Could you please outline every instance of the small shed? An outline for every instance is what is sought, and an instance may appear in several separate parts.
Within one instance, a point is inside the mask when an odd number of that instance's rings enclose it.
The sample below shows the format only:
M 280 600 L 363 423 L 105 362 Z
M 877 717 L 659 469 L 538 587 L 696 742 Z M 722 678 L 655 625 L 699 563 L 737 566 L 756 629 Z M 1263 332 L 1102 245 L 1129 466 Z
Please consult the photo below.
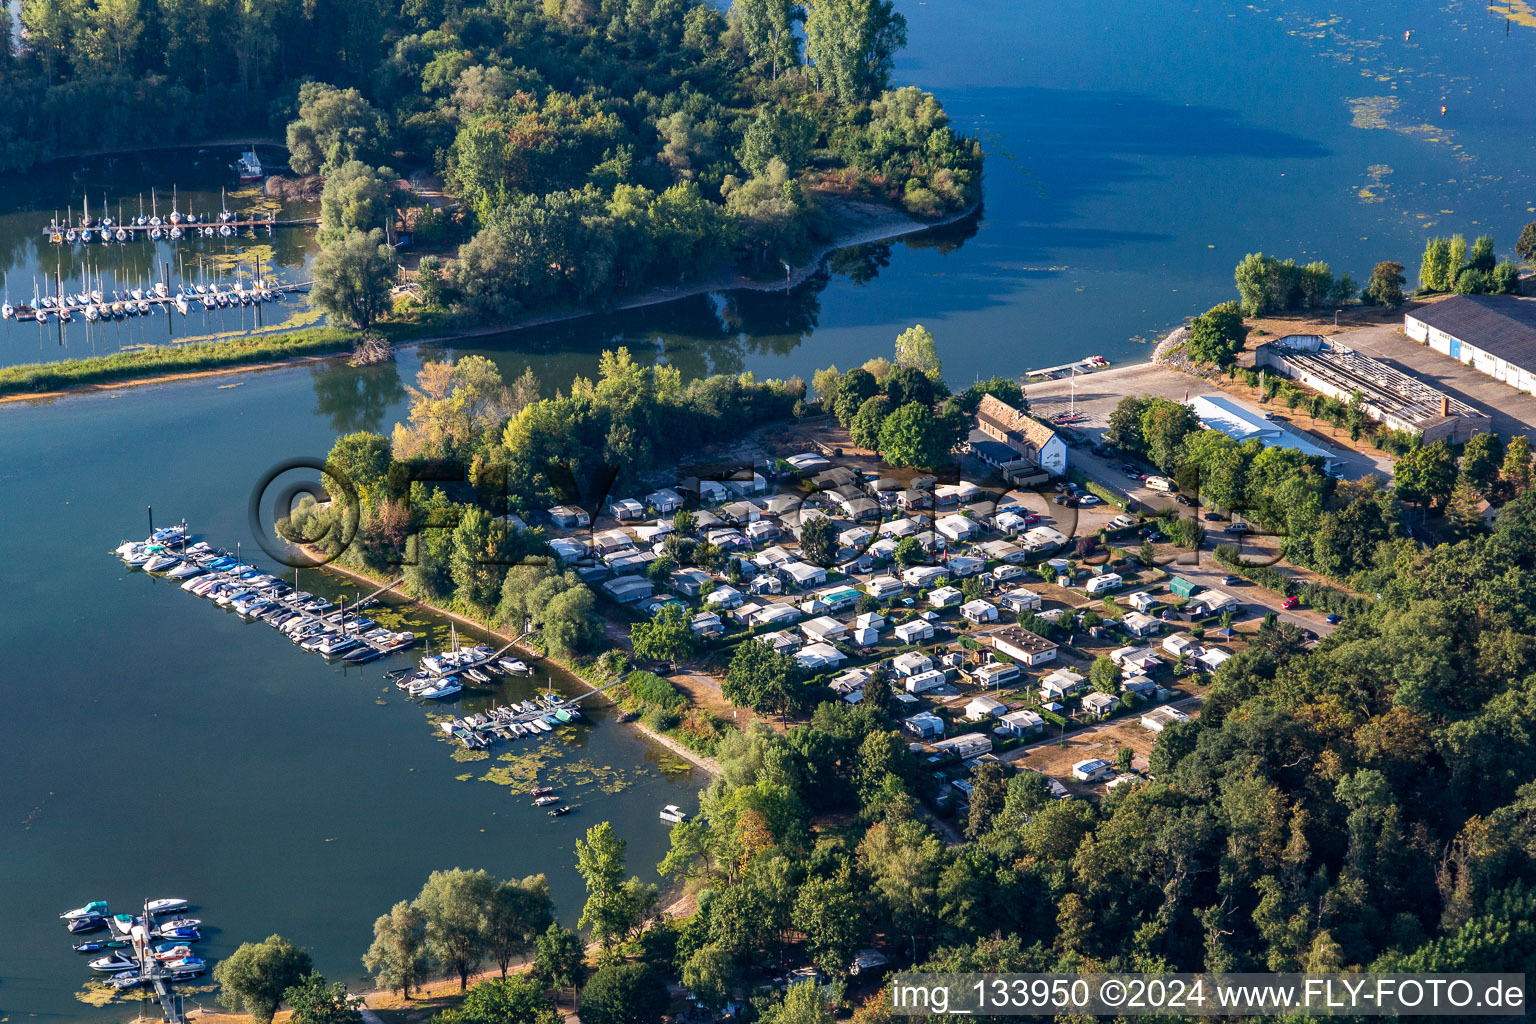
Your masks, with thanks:
M 1171 592 L 1178 598 L 1187 599 L 1191 597 L 1201 589 L 1202 585 L 1180 576 L 1174 576 L 1169 579 L 1168 584 Z

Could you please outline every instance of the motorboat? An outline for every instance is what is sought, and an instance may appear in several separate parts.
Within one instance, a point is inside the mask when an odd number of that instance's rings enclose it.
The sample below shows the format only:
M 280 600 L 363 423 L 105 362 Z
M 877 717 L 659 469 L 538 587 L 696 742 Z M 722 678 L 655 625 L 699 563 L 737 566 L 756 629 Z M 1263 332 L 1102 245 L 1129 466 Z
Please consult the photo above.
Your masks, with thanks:
M 178 929 L 178 927 L 189 927 L 193 929 L 203 922 L 203 918 L 179 918 L 173 921 L 168 921 L 160 926 L 161 933 L 168 929 Z
M 130 914 L 116 914 L 109 919 L 109 923 L 115 933 L 125 936 L 131 935 L 134 926 L 144 924 L 143 919 Z
M 432 687 L 414 695 L 421 698 L 433 700 L 449 698 L 459 693 L 463 688 L 456 675 L 437 678 Z
M 525 675 L 530 674 L 530 670 L 527 664 L 519 659 L 504 658 L 499 660 L 498 664 L 504 672 L 514 675 Z
M 107 927 L 107 919 L 103 916 L 90 916 L 70 919 L 67 924 L 68 929 L 71 933 L 78 934 L 88 933 Z
M 559 802 L 558 796 L 551 795 L 547 795 L 536 798 L 533 802 L 533 806 L 545 806 Z
M 208 570 L 194 563 L 187 562 L 166 572 L 165 578 L 179 580 L 193 578 L 206 574 Z
M 73 950 L 80 953 L 84 953 L 99 952 L 106 949 L 108 944 L 105 940 L 89 940 L 87 941 L 73 944 Z
M 360 646 L 362 642 L 355 637 L 347 636 L 330 636 L 317 643 L 313 650 L 326 658 L 338 657 Z
M 193 955 L 191 947 L 184 943 L 169 943 L 163 942 L 156 944 L 152 951 L 152 956 L 163 963 L 182 959 Z
M 149 901 L 145 906 L 145 913 L 156 916 L 184 911 L 190 906 L 186 899 L 178 898 L 160 898 Z
M 115 989 L 128 989 L 140 986 L 148 980 L 137 970 L 130 970 L 116 974 L 105 983 Z
M 195 942 L 200 941 L 201 937 L 199 930 L 195 928 L 158 928 L 152 934 L 157 938 L 179 942 Z
M 547 796 L 553 794 L 555 791 L 554 787 L 536 787 L 531 791 L 530 795 L 537 797 Z
M 263 168 L 253 147 L 252 149 L 241 153 L 235 164 L 235 170 L 240 182 L 251 182 L 263 180 Z
M 93 901 L 80 907 L 65 912 L 59 915 L 60 919 L 67 920 L 94 917 L 104 917 L 109 909 L 106 901 Z
M 547 812 L 551 818 L 562 816 L 570 812 L 573 808 L 569 805 L 562 805 Z
M 116 973 L 139 969 L 139 961 L 122 951 L 115 951 L 107 955 L 90 961 L 89 965 L 92 970 L 103 973 Z
M 668 804 L 663 807 L 659 814 L 661 820 L 673 823 L 685 823 L 688 819 L 688 814 L 676 804 Z
M 142 567 L 145 572 L 160 572 L 174 567 L 180 564 L 182 560 L 177 556 L 163 553 L 154 556 L 144 563 Z
M 206 968 L 206 964 L 202 959 L 195 956 L 188 955 L 165 963 L 165 967 L 174 973 L 182 974 L 195 972 L 200 973 Z

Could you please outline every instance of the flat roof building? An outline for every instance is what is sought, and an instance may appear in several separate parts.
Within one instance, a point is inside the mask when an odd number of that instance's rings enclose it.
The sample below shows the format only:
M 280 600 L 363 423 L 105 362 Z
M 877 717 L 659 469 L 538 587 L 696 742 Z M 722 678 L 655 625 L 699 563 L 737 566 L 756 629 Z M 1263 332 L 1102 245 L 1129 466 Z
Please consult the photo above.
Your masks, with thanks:
M 1221 431 L 1239 443 L 1256 438 L 1265 446 L 1292 449 L 1305 455 L 1321 458 L 1326 469 L 1334 461 L 1335 455 L 1297 433 L 1269 419 L 1259 410 L 1224 395 L 1203 395 L 1192 398 L 1188 403 L 1204 427 Z
M 1360 354 L 1333 339 L 1315 335 L 1290 335 L 1258 346 L 1255 350 L 1255 365 L 1274 371 L 1341 402 L 1347 403 L 1357 390 L 1362 396 L 1366 416 L 1391 428 L 1419 435 L 1426 444 L 1444 438 L 1459 444 L 1492 428 L 1489 415 L 1379 360 Z
M 1423 306 L 1404 316 L 1404 333 L 1408 337 L 1522 391 L 1536 394 L 1536 300 L 1504 295 L 1456 296 Z

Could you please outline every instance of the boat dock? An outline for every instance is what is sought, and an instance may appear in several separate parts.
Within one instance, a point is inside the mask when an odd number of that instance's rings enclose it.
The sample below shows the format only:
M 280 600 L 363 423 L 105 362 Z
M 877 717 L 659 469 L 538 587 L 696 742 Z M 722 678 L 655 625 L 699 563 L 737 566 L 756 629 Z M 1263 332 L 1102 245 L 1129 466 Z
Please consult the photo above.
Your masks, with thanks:
M 1111 368 L 1111 363 L 1100 356 L 1092 356 L 1070 363 L 1026 371 L 1022 379 L 1027 382 L 1035 382 L 1058 379 L 1068 375 L 1086 374 L 1103 371 Z
M 185 220 L 178 223 L 141 224 L 136 222 L 86 227 L 54 222 L 42 229 L 41 234 L 54 244 L 88 244 L 168 239 L 232 237 L 243 231 L 265 229 L 270 236 L 274 228 L 310 227 L 319 225 L 319 217 L 278 219 L 275 215 L 266 218 L 246 219 Z

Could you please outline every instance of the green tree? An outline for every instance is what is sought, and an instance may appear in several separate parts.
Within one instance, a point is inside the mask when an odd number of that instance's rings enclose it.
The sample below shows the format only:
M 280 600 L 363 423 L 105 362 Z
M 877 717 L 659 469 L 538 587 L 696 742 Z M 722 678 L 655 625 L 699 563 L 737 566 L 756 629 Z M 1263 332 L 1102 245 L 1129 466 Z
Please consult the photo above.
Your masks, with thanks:
M 893 554 L 895 561 L 904 568 L 925 563 L 929 557 L 927 551 L 915 537 L 905 537 L 898 542 Z
M 233 1011 L 248 1013 L 259 1024 L 270 1024 L 286 992 L 301 983 L 313 968 L 310 954 L 279 935 L 272 935 L 261 943 L 244 943 L 215 967 L 214 976 L 220 987 L 220 1000 Z
M 1536 261 L 1536 220 L 1527 224 L 1522 228 L 1515 246 L 1517 255 L 1522 259 L 1528 261 Z
M 850 439 L 861 448 L 874 451 L 878 450 L 880 430 L 886 417 L 893 407 L 890 399 L 878 395 L 866 400 L 859 408 L 849 425 Z
M 1464 446 L 1461 461 L 1461 476 L 1473 489 L 1476 493 L 1484 497 L 1490 497 L 1505 457 L 1504 445 L 1498 434 L 1491 432 L 1485 432 L 1472 436 Z
M 287 126 L 287 140 L 290 166 L 299 174 L 327 174 L 349 161 L 364 160 L 376 153 L 388 136 L 384 119 L 355 88 L 342 89 L 320 82 L 307 82 L 300 86 L 298 97 L 298 117 Z
M 1514 434 L 1508 442 L 1499 476 L 1507 488 L 1516 496 L 1522 495 L 1531 489 L 1536 480 L 1533 476 L 1532 459 L 1532 449 L 1529 439 L 1523 434 Z
M 1497 261 L 1494 248 L 1494 240 L 1492 236 L 1484 235 L 1476 238 L 1468 255 L 1468 265 L 1473 269 L 1488 273 L 1493 271 Z
M 283 998 L 292 1009 L 291 1021 L 295 1024 L 361 1024 L 362 1019 L 359 1008 L 362 1004 L 361 997 L 349 993 L 346 984 L 339 981 L 328 985 L 323 975 L 312 971 L 297 984 L 286 991 Z
M 1506 260 L 1498 262 L 1490 276 L 1489 289 L 1493 294 L 1513 294 L 1517 292 L 1519 287 L 1519 272 L 1517 267 L 1512 263 Z
M 1394 309 L 1400 306 L 1404 300 L 1403 286 L 1406 282 L 1402 264 L 1395 261 L 1381 261 L 1375 265 L 1363 293 L 1363 300 L 1369 304 L 1383 306 Z
M 579 936 L 574 931 L 564 928 L 557 923 L 551 923 L 542 935 L 538 936 L 531 974 L 539 983 L 558 990 L 579 987 L 586 978 L 585 952 Z
M 635 623 L 631 628 L 632 647 L 637 658 L 655 661 L 671 661 L 685 657 L 693 651 L 694 637 L 686 607 L 679 603 L 669 602 L 657 610 L 650 620 Z
M 1141 414 L 1140 433 L 1146 444 L 1146 453 L 1153 463 L 1165 471 L 1172 470 L 1177 464 L 1181 446 L 1188 435 L 1201 429 L 1198 416 L 1191 407 L 1167 399 L 1153 398 L 1148 401 Z
M 782 999 L 768 1006 L 759 1018 L 764 1024 L 834 1024 L 835 1018 L 830 1008 L 826 991 L 814 981 L 805 981 L 788 986 Z
M 1213 307 L 1205 313 L 1194 318 L 1190 325 L 1189 341 L 1186 350 L 1189 358 L 1197 362 L 1210 362 L 1222 366 L 1230 364 L 1241 350 L 1247 331 L 1237 302 L 1226 302 Z
M 895 341 L 894 364 L 896 368 L 909 367 L 916 369 L 935 380 L 942 380 L 941 363 L 937 352 L 936 339 L 932 333 L 920 323 L 903 331 Z
M 432 1020 L 432 1024 L 560 1024 L 565 1018 L 535 985 L 523 977 L 484 981 L 471 988 L 459 1005 L 439 1012 Z
M 458 974 L 462 991 L 466 990 L 468 977 L 477 969 L 488 952 L 487 931 L 487 914 L 496 882 L 486 870 L 454 869 L 433 871 L 414 902 L 423 917 L 426 948 L 433 959 L 446 970 Z
M 877 95 L 887 86 L 896 53 L 907 43 L 906 21 L 889 0 L 820 0 L 809 6 L 805 29 L 807 48 L 814 80 L 820 90 L 831 93 L 843 104 L 850 105 Z
M 1454 454 L 1448 442 L 1442 439 L 1409 451 L 1397 463 L 1394 474 L 1394 485 L 1399 496 L 1405 500 L 1418 502 L 1425 505 L 1441 505 L 1449 497 L 1456 480 L 1456 467 Z
M 956 430 L 936 416 L 931 409 L 917 403 L 909 403 L 898 408 L 887 417 L 881 428 L 879 450 L 885 461 L 892 466 L 934 467 L 949 462 L 951 450 L 957 439 Z
M 1459 295 L 1467 295 L 1484 294 L 1492 290 L 1492 278 L 1488 273 L 1468 267 L 1462 270 L 1454 282 L 1454 292 Z
M 1458 233 L 1451 237 L 1447 254 L 1448 264 L 1446 282 L 1448 286 L 1453 286 L 1467 266 L 1468 249 L 1465 237 Z
M 1150 401 L 1149 397 L 1126 396 L 1120 400 L 1110 414 L 1104 437 L 1104 443 L 1133 452 L 1144 452 L 1146 443 L 1141 432 L 1142 415 Z
M 1421 289 L 1428 291 L 1445 291 L 1449 290 L 1459 269 L 1459 265 L 1453 269 L 1451 259 L 1451 243 L 1442 237 L 1435 236 L 1427 240 L 1421 263 L 1420 276 Z
M 881 383 L 886 396 L 894 408 L 914 402 L 929 408 L 943 395 L 942 382 L 913 366 L 897 366 L 888 373 Z
M 618 836 L 609 822 L 603 822 L 588 829 L 585 839 L 576 842 L 577 869 L 586 884 L 587 898 L 579 923 L 580 927 L 587 928 L 606 952 L 645 923 L 653 909 L 657 895 L 656 887 L 644 885 L 637 878 L 623 879 L 627 841 Z
M 501 969 L 501 977 L 505 981 L 511 962 L 529 953 L 537 939 L 553 922 L 553 903 L 547 879 L 542 873 L 518 880 L 510 879 L 499 882 L 492 891 L 487 907 L 485 931 L 488 953 Z
M 793 176 L 807 165 L 817 132 L 816 123 L 808 116 L 776 104 L 767 104 L 762 107 L 743 135 L 741 147 L 736 152 L 738 161 L 754 178 L 766 174 L 773 159 L 782 161 L 788 176 Z
M 580 583 L 555 595 L 543 608 L 536 619 L 549 652 L 559 658 L 590 651 L 600 643 L 604 634 L 601 622 L 596 613 L 594 596 L 589 588 Z
M 363 963 L 378 986 L 399 992 L 409 1000 L 411 989 L 422 981 L 429 968 L 425 937 L 425 919 L 421 911 L 411 903 L 401 900 L 388 912 L 375 920 L 373 943 L 363 957 Z
M 830 976 L 837 977 L 844 974 L 868 932 L 869 922 L 863 891 L 855 883 L 849 866 L 844 864 L 835 874 L 808 878 L 796 895 L 792 916 L 793 926 L 805 935 L 805 948 L 812 961 Z
M 322 243 L 341 240 L 355 231 L 367 232 L 384 226 L 390 212 L 393 187 L 391 183 L 397 175 L 388 167 L 374 168 L 360 161 L 352 160 L 341 165 L 328 174 L 321 196 L 321 227 L 320 236 Z
M 360 500 L 368 505 L 375 496 L 380 496 L 392 458 L 390 441 L 376 433 L 360 431 L 340 436 L 333 445 L 327 457 L 327 464 L 335 467 L 356 490 Z M 331 490 L 333 500 L 344 505 L 347 499 L 347 488 L 338 487 Z
M 1097 692 L 1113 696 L 1120 692 L 1121 670 L 1109 657 L 1100 655 L 1092 662 L 1089 672 L 1089 681 Z
M 583 987 L 581 1017 L 584 1024 L 660 1024 L 671 1000 L 664 979 L 647 963 L 623 963 L 600 968 Z
M 861 368 L 854 368 L 840 378 L 832 409 L 841 425 L 848 426 L 866 401 L 878 394 L 880 386 L 872 374 Z
M 971 385 L 960 396 L 962 410 L 973 415 L 983 396 L 988 394 L 1021 411 L 1028 411 L 1028 402 L 1023 390 L 1017 381 L 1011 378 L 994 376 Z
M 830 567 L 836 564 L 839 545 L 839 529 L 836 521 L 824 516 L 802 517 L 801 527 L 800 548 L 802 557 L 807 561 L 823 567 Z
M 390 310 L 390 294 L 397 265 L 394 249 L 385 243 L 382 231 L 375 229 L 366 234 L 356 230 L 324 248 L 314 261 L 310 300 L 315 306 L 336 319 L 364 331 Z
M 738 645 L 729 665 L 722 686 L 722 694 L 729 700 L 765 713 L 787 714 L 796 704 L 793 688 L 795 673 L 794 661 L 754 638 L 749 638 Z
M 733 0 L 729 14 L 731 24 L 739 33 L 751 67 L 759 74 L 766 74 L 776 81 L 781 73 L 799 66 L 799 40 L 795 23 L 803 19 L 803 12 L 790 0 Z

